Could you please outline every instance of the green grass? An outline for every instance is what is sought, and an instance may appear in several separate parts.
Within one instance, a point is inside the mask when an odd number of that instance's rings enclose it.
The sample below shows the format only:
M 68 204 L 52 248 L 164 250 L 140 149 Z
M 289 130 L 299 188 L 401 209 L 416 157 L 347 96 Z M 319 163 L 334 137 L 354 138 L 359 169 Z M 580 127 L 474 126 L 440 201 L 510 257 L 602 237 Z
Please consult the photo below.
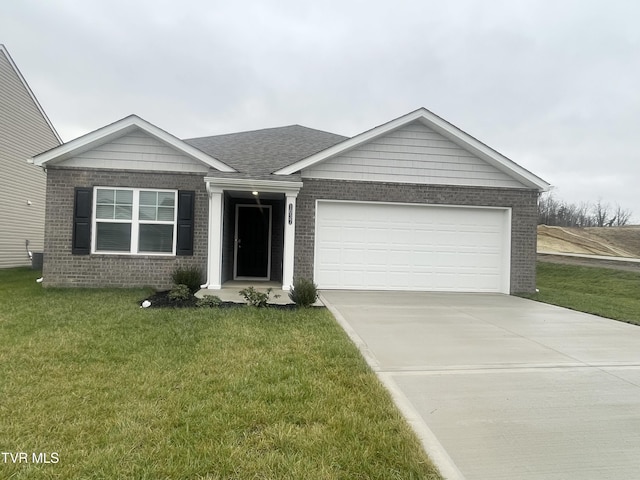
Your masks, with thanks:
M 540 293 L 522 296 L 539 301 L 622 321 L 640 325 L 640 273 L 622 271 L 604 268 L 563 265 L 539 262 L 537 269 L 537 285 Z
M 0 478 L 23 479 L 116 479 L 376 479 L 440 478 L 378 380 L 325 309 L 287 311 L 246 307 L 237 309 L 140 309 L 136 302 L 149 293 L 144 290 L 44 289 L 34 281 L 39 274 L 25 269 L 0 270 L 0 452 L 28 452 L 30 463 L 14 464 L 0 459 Z M 54 464 L 32 464 L 31 454 L 56 452 L 60 460 Z

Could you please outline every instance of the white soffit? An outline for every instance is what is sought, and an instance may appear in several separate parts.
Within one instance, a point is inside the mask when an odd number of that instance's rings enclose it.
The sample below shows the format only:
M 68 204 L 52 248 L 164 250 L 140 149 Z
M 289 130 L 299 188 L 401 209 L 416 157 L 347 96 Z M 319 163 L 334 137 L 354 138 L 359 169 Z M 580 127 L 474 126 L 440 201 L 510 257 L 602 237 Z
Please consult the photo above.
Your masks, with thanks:
M 227 190 L 252 191 L 284 193 L 297 194 L 304 184 L 301 182 L 274 180 L 244 179 L 240 178 L 220 178 L 207 176 L 204 180 L 210 190 L 216 189 L 220 191 Z

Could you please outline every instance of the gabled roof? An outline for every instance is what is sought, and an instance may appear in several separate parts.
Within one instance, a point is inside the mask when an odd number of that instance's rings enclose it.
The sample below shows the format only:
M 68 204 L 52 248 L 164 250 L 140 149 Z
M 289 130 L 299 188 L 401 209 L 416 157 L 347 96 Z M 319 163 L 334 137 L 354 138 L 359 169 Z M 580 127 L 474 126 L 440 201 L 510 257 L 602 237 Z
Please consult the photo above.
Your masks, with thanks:
M 550 186 L 548 183 L 452 124 L 424 108 L 417 110 L 334 145 L 278 170 L 272 173 L 279 175 L 289 175 L 339 155 L 414 122 L 418 121 L 442 135 L 466 150 L 472 153 L 527 186 L 542 191 L 548 190 Z
M 205 137 L 188 139 L 185 142 L 224 162 L 240 172 L 256 176 L 269 175 L 273 172 L 341 142 L 349 138 L 343 136 L 298 125 L 287 126 Z
M 14 71 L 38 110 L 41 115 L 56 138 L 59 143 L 63 143 L 61 138 L 32 91 L 28 84 L 15 63 L 4 45 L 0 43 L 0 53 L 4 54 L 7 60 Z
M 33 157 L 33 164 L 40 166 L 54 165 L 67 159 L 123 136 L 134 131 L 139 130 L 174 148 L 181 153 L 207 166 L 223 172 L 236 172 L 233 168 L 217 159 L 183 141 L 135 115 L 131 115 L 120 120 Z

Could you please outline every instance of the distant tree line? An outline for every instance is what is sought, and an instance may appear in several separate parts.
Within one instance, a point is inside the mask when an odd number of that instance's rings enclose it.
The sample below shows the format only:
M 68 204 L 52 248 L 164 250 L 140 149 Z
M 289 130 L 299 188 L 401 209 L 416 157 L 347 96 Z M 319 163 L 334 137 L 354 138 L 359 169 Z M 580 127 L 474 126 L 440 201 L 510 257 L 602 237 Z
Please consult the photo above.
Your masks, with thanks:
M 540 195 L 538 206 L 538 223 L 551 226 L 578 227 L 600 227 L 623 226 L 627 224 L 632 216 L 632 212 L 617 205 L 613 207 L 608 203 L 604 202 L 600 198 L 596 203 L 582 202 L 578 204 L 566 202 L 555 198 L 551 192 Z

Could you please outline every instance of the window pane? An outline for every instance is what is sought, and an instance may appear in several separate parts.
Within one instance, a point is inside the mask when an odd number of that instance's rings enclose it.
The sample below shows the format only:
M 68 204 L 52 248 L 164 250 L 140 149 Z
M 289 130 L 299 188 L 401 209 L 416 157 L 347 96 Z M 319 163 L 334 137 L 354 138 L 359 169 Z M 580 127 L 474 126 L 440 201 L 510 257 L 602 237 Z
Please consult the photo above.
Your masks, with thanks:
M 129 252 L 130 250 L 131 224 L 125 223 L 97 223 L 96 251 L 116 251 Z
M 115 196 L 115 190 L 109 189 L 98 189 L 96 198 L 98 204 L 113 204 Z
M 114 219 L 131 220 L 132 216 L 132 212 L 133 190 L 102 189 L 98 189 L 97 192 L 96 218 L 101 219 Z
M 172 192 L 158 192 L 158 205 L 161 206 L 169 207 L 173 207 L 175 203 L 175 194 Z
M 97 205 L 96 210 L 96 218 L 101 219 L 113 219 L 114 217 L 114 206 L 112 205 Z
M 142 205 L 151 206 L 155 206 L 157 203 L 157 192 L 147 191 L 141 191 L 140 194 L 140 204 Z
M 157 220 L 162 221 L 173 221 L 174 219 L 174 208 L 172 207 L 158 207 L 158 215 Z
M 139 216 L 140 220 L 148 220 L 155 221 L 156 219 L 156 208 L 154 207 L 142 206 L 139 209 Z
M 132 216 L 132 206 L 123 206 L 117 205 L 115 208 L 115 219 L 130 220 L 131 220 Z
M 131 190 L 117 190 L 116 193 L 116 203 L 118 204 L 131 205 L 133 202 L 133 191 Z
M 171 253 L 173 250 L 173 225 L 157 225 L 141 224 L 139 227 L 139 252 L 142 253 L 146 252 L 153 253 Z

